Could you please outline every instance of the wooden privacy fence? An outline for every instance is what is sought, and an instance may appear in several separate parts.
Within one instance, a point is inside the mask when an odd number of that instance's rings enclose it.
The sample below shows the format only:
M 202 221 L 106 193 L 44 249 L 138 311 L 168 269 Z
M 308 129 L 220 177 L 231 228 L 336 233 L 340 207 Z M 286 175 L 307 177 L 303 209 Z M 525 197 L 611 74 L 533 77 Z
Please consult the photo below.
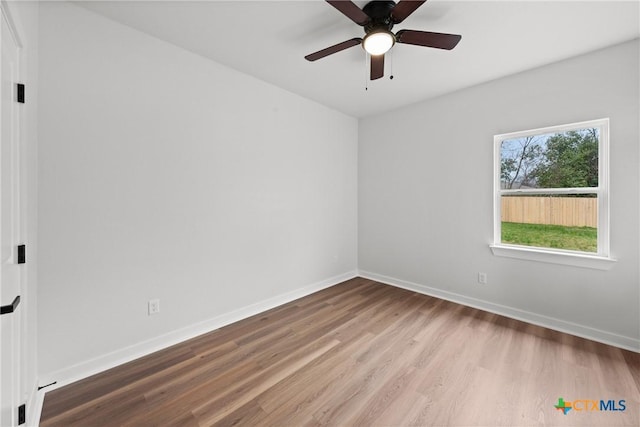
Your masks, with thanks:
M 569 197 L 530 196 L 526 197 L 516 196 L 503 196 L 501 202 L 502 222 L 541 224 L 549 224 L 567 226 L 584 226 L 597 228 L 597 198 Z

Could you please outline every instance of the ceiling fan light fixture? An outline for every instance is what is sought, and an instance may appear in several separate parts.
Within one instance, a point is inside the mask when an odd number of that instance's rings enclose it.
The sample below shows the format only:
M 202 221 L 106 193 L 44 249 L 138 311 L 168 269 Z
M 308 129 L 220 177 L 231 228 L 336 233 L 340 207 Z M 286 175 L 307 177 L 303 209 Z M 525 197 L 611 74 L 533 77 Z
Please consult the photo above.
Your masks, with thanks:
M 371 55 L 381 55 L 387 52 L 394 45 L 395 41 L 395 36 L 390 31 L 384 30 L 372 32 L 365 36 L 362 43 L 365 50 Z

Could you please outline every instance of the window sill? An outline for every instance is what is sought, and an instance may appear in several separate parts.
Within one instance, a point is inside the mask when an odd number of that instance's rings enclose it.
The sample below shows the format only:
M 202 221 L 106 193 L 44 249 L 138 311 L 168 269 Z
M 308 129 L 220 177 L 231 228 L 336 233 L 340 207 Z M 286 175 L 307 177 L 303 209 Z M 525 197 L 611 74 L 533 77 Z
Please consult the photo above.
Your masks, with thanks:
M 616 262 L 617 260 L 607 257 L 570 252 L 547 250 L 513 245 L 491 244 L 490 247 L 495 256 L 505 257 L 533 261 L 542 262 L 603 270 L 609 270 Z

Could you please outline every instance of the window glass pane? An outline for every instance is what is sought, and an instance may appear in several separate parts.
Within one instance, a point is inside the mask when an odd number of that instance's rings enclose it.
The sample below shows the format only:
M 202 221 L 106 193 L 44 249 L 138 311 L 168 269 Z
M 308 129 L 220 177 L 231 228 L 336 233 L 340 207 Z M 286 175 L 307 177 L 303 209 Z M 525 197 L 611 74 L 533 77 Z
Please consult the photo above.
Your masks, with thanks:
M 532 195 L 528 196 L 510 195 L 501 197 L 501 243 L 588 252 L 597 252 L 597 209 L 598 199 L 596 194 L 579 194 L 575 195 Z
M 503 140 L 500 147 L 501 174 L 500 181 L 502 189 L 555 188 L 598 187 L 598 151 L 600 132 L 600 128 L 585 128 L 565 132 L 549 133 Z

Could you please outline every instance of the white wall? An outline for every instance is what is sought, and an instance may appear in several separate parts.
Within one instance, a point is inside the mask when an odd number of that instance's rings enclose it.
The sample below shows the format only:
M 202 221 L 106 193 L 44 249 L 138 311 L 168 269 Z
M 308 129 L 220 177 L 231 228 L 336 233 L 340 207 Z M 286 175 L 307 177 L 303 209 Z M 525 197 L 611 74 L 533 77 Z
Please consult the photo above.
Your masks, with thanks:
M 638 238 L 639 192 L 638 160 L 639 156 L 639 45 L 637 40 L 457 92 L 449 95 L 360 121 L 359 151 L 359 269 L 363 275 L 597 339 L 640 350 L 639 242 Z M 492 208 L 493 134 L 610 117 L 611 213 L 611 255 L 619 260 L 610 271 L 604 271 L 494 257 L 488 246 L 492 241 Z M 477 272 L 488 272 L 488 286 L 477 285 Z
M 69 4 L 49 1 L 40 5 L 39 186 L 39 368 L 41 383 L 73 379 L 192 333 L 354 275 L 357 260 L 363 275 L 628 347 L 639 347 L 639 252 L 638 42 L 629 43 L 489 83 L 362 121 L 356 120 Z M 488 247 L 492 236 L 492 140 L 493 134 L 602 117 L 611 117 L 612 252 L 619 261 L 609 272 L 493 257 Z M 147 317 L 146 302 L 153 297 L 161 300 L 161 314 Z M 488 272 L 489 285 L 477 286 L 477 271 Z
M 40 268 L 39 357 L 41 378 L 59 381 L 82 375 L 152 347 L 145 339 L 158 346 L 189 334 L 190 328 L 253 305 L 288 297 L 351 277 L 356 273 L 357 213 L 357 120 L 66 3 L 47 2 L 40 5 L 40 115 L 39 206 Z M 147 316 L 147 300 L 160 298 L 161 314 Z
M 21 403 L 27 403 L 27 421 L 30 425 L 35 418 L 33 412 L 37 405 L 35 401 L 38 383 L 37 372 L 37 221 L 37 145 L 38 43 L 38 10 L 36 2 L 18 1 L 2 2 L 2 7 L 15 30 L 20 44 L 20 77 L 25 86 L 25 103 L 22 107 L 21 126 L 22 137 L 21 166 L 21 185 L 22 197 L 21 202 L 22 216 L 21 231 L 22 241 L 27 246 L 27 259 L 21 285 L 21 302 L 18 313 L 22 316 L 22 325 L 23 355 L 20 368 L 21 382 L 23 394 Z

